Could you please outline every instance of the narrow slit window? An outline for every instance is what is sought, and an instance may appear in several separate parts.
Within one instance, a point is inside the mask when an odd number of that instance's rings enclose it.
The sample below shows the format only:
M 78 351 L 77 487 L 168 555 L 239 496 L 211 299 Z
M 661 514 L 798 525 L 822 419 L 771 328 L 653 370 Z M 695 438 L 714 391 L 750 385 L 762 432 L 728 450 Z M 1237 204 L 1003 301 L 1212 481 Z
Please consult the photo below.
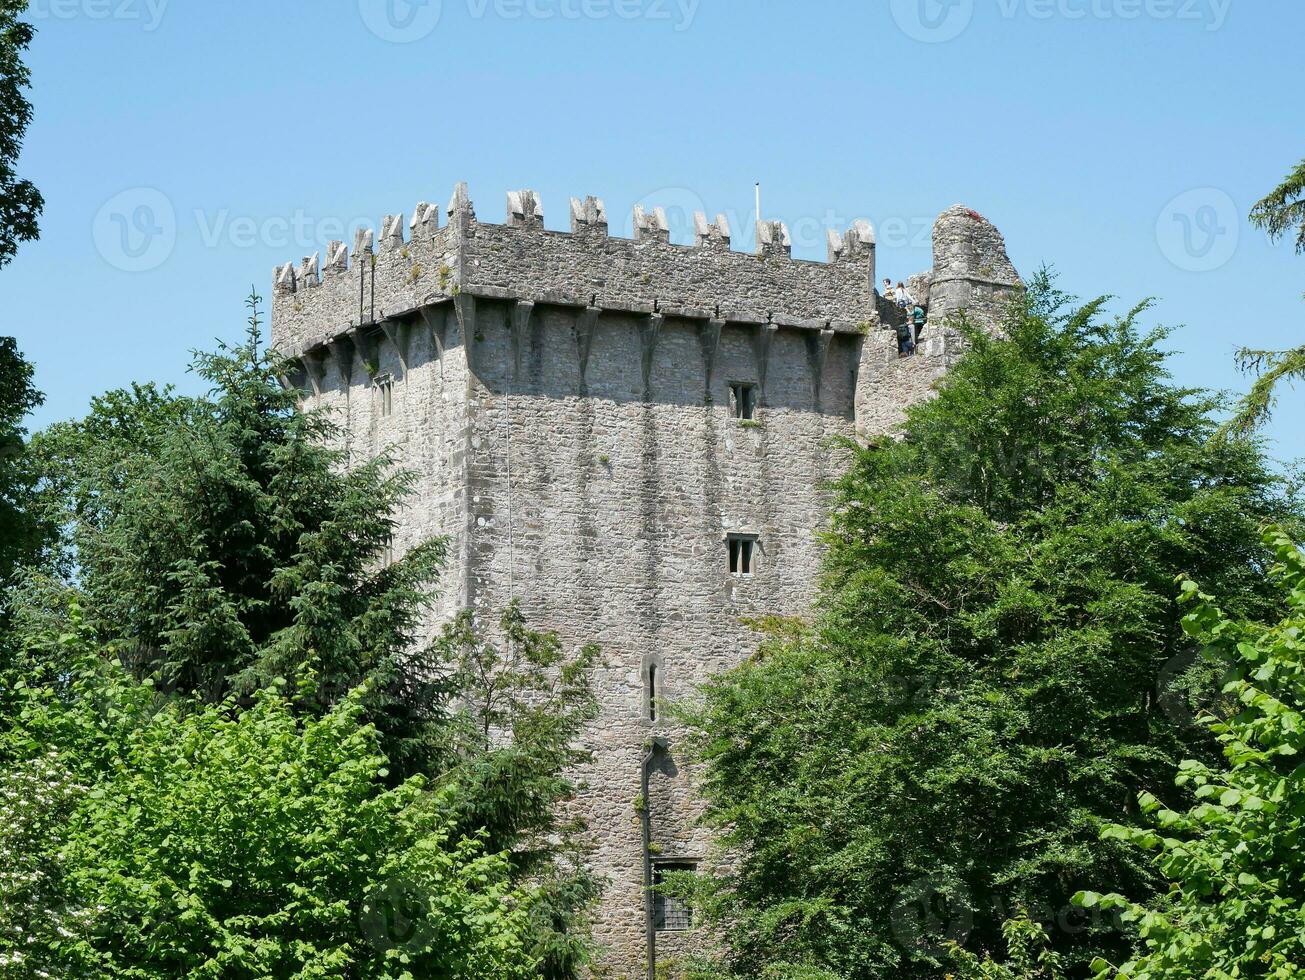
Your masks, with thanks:
M 647 692 L 648 716 L 650 721 L 655 722 L 658 720 L 657 704 L 656 700 L 657 696 L 657 682 L 658 672 L 656 664 L 648 666 L 647 677 Z
M 758 540 L 754 535 L 729 535 L 728 540 L 729 564 L 730 574 L 744 576 L 752 576 L 756 570 L 756 560 Z
M 381 417 L 388 417 L 392 414 L 393 404 L 393 375 L 385 374 L 376 376 L 374 383 Z
M 659 932 L 690 930 L 693 926 L 692 909 L 680 898 L 654 891 L 654 927 Z M 666 875 L 675 872 L 694 872 L 697 866 L 689 863 L 666 863 L 655 865 L 653 872 L 654 887 L 663 885 Z
M 757 397 L 755 384 L 739 382 L 730 384 L 730 403 L 732 416 L 741 420 L 751 420 L 755 418 Z

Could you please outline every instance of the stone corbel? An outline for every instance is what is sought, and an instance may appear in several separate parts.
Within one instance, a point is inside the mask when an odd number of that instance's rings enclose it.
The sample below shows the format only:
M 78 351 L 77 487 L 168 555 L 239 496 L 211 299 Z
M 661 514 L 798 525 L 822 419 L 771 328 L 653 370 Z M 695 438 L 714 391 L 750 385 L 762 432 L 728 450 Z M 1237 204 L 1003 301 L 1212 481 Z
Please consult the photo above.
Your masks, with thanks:
M 643 396 L 645 401 L 651 400 L 651 376 L 654 352 L 664 324 L 665 318 L 661 313 L 654 313 L 644 317 L 640 328 L 641 350 L 641 363 L 643 387 Z
M 407 375 L 411 334 L 411 324 L 406 321 L 384 320 L 380 325 L 387 339 L 397 352 L 401 368 L 405 376 Z
M 513 373 L 513 381 L 519 381 L 521 372 L 521 352 L 524 338 L 528 336 L 535 305 L 533 301 L 518 300 L 513 307 L 511 321 L 511 346 Z
M 602 310 L 593 306 L 585 308 L 579 312 L 574 327 L 579 361 L 580 393 L 582 397 L 587 396 L 588 392 L 586 375 L 599 315 Z
M 463 344 L 470 351 L 471 343 L 475 339 L 477 327 L 477 309 L 475 296 L 462 292 L 453 298 L 453 305 Z
M 718 358 L 719 347 L 722 331 L 726 321 L 719 318 L 710 318 L 699 326 L 699 339 L 703 357 L 705 378 L 704 401 L 711 398 L 712 382 Z
M 379 355 L 378 346 L 375 335 L 368 329 L 364 328 L 354 332 L 352 337 L 358 356 L 362 361 L 369 378 L 379 370 Z
M 770 322 L 756 325 L 754 337 L 754 354 L 756 362 L 760 404 L 764 406 L 766 398 L 766 384 L 769 360 L 774 338 L 778 331 L 778 325 Z
M 826 327 L 818 332 L 810 331 L 806 335 L 808 359 L 812 377 L 812 389 L 814 404 L 817 411 L 821 410 L 823 377 L 827 357 L 835 332 L 832 327 Z
M 444 360 L 445 342 L 448 320 L 447 309 L 437 309 L 432 312 L 426 306 L 419 307 L 419 313 L 432 341 L 437 357 L 442 365 Z
M 324 385 L 324 377 L 323 350 L 319 347 L 304 353 L 300 360 L 307 380 L 310 386 L 313 396 L 317 398 L 321 397 Z
M 334 339 L 328 343 L 328 348 L 346 390 L 351 386 L 352 382 L 354 358 L 358 352 L 354 334 L 350 333 Z

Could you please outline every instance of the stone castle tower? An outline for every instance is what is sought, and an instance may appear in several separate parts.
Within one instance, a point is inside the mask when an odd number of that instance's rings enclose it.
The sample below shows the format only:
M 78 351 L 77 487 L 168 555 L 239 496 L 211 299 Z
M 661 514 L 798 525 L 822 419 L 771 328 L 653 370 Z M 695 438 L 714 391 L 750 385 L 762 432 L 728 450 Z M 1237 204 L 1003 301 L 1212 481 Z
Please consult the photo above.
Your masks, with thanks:
M 689 770 L 658 704 L 690 694 L 696 684 L 744 659 L 756 640 L 740 619 L 761 614 L 802 615 L 812 604 L 821 557 L 816 532 L 827 522 L 821 485 L 838 473 L 841 454 L 828 437 L 882 434 L 894 427 L 906 405 L 923 397 L 960 351 L 960 337 L 944 325 L 960 309 L 989 323 L 1020 284 L 997 228 L 963 206 L 946 211 L 934 226 L 934 269 L 911 280 L 930 317 L 915 357 L 898 359 L 892 307 L 876 295 L 875 231 L 861 220 L 843 235 L 830 231 L 827 263 L 793 260 L 783 222 L 758 223 L 755 254 L 732 250 L 729 223 L 696 215 L 694 245 L 671 244 L 664 212 L 634 209 L 634 240 L 610 237 L 602 201 L 572 199 L 569 234 L 545 229 L 540 198 L 528 190 L 508 194 L 506 224 L 478 221 L 464 184 L 458 185 L 446 210 L 421 202 L 407 226 L 400 215 L 385 217 L 378 242 L 362 231 L 351 250 L 334 241 L 322 266 L 317 256 L 277 268 L 272 319 L 273 344 L 294 359 L 307 404 L 332 408 L 344 423 L 353 459 L 396 446 L 400 460 L 419 475 L 419 493 L 401 520 L 397 551 L 435 534 L 449 538 L 451 559 L 430 630 L 461 607 L 476 610 L 485 624 L 515 598 L 534 627 L 557 630 L 567 643 L 599 642 L 606 658 L 594 681 L 603 712 L 587 738 L 594 762 L 582 772 L 579 805 L 593 836 L 595 869 L 607 885 L 595 925 L 612 976 L 639 976 L 696 944 L 691 920 L 675 903 L 651 897 L 645 887 L 666 867 L 694 866 L 710 857 Z

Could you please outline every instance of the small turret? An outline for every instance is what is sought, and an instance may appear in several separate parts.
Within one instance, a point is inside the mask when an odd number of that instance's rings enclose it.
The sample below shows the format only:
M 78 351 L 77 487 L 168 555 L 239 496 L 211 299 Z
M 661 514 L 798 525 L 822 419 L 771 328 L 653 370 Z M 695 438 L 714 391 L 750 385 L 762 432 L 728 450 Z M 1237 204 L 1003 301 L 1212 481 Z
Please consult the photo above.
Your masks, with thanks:
M 997 330 L 1008 301 L 1024 289 L 1022 280 L 1008 257 L 1004 238 L 998 229 L 978 212 L 962 205 L 956 205 L 944 212 L 936 221 L 933 231 L 933 267 L 928 284 L 929 321 L 938 324 L 963 309 L 972 320 Z

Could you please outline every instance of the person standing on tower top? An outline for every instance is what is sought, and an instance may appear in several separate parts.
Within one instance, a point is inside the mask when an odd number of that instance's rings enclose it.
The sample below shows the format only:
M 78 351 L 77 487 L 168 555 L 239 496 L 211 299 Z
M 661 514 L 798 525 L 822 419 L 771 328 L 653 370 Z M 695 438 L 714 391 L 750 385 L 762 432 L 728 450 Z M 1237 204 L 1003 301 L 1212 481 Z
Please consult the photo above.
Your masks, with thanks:
M 895 300 L 900 310 L 906 315 L 915 304 L 906 286 L 902 281 L 898 281 L 895 293 Z

